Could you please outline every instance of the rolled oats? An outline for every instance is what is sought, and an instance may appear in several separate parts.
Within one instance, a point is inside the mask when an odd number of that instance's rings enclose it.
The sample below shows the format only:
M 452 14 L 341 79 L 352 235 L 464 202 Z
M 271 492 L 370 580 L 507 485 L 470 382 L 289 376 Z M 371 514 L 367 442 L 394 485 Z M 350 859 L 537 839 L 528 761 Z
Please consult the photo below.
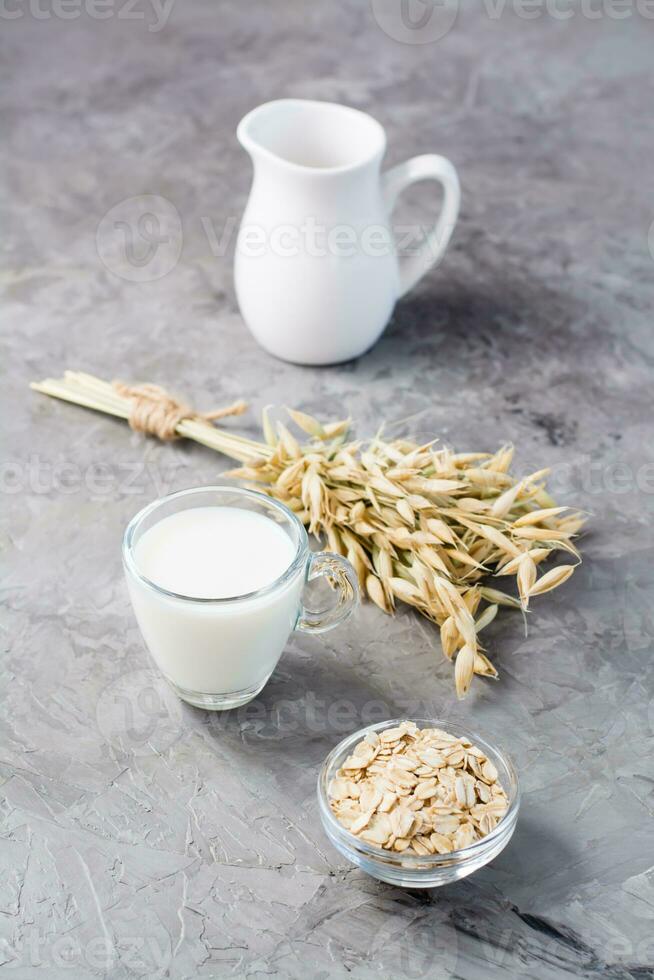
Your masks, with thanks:
M 329 802 L 334 815 L 349 831 L 369 843 L 394 851 L 420 855 L 443 854 L 469 846 L 492 831 L 508 809 L 506 792 L 499 782 L 496 768 L 481 749 L 465 738 L 457 737 L 439 729 L 419 730 L 414 723 L 406 721 L 395 728 L 368 733 L 344 762 L 329 786 Z

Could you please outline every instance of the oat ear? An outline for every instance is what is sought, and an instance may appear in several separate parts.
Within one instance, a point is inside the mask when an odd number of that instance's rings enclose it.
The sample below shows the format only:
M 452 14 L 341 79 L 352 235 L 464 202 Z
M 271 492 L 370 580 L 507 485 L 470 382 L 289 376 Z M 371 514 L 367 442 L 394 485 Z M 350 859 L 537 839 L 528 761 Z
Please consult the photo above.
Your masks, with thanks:
M 541 595 L 552 590 L 565 582 L 573 573 L 577 566 L 569 565 L 562 565 L 550 570 L 546 573 L 531 586 L 529 593 L 530 596 Z
M 291 409 L 287 407 L 286 410 L 288 414 L 298 427 L 307 434 L 320 439 L 324 438 L 326 433 L 321 423 L 311 415 L 300 411 Z
M 267 445 L 273 448 L 276 448 L 278 441 L 270 419 L 269 412 L 273 405 L 266 405 L 262 411 L 262 428 L 265 440 Z
M 467 694 L 474 674 L 474 666 L 475 652 L 472 647 L 465 645 L 457 655 L 455 666 L 455 681 L 457 696 L 461 699 Z

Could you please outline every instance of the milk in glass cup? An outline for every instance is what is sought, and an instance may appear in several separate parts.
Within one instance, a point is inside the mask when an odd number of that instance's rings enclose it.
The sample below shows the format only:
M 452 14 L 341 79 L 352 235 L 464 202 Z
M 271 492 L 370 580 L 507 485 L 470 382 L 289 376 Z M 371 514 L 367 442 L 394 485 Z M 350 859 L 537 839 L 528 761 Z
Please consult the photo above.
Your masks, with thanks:
M 193 488 L 171 494 L 148 505 L 131 520 L 123 539 L 123 559 L 128 587 L 137 622 L 153 660 L 180 698 L 199 707 L 215 710 L 239 707 L 258 695 L 271 675 L 293 630 L 315 633 L 325 632 L 347 619 L 356 604 L 358 593 L 355 573 L 349 562 L 338 554 L 310 552 L 305 528 L 292 511 L 279 502 L 255 491 L 225 486 Z M 334 588 L 335 601 L 326 609 L 313 612 L 304 608 L 302 596 L 306 582 L 324 576 Z

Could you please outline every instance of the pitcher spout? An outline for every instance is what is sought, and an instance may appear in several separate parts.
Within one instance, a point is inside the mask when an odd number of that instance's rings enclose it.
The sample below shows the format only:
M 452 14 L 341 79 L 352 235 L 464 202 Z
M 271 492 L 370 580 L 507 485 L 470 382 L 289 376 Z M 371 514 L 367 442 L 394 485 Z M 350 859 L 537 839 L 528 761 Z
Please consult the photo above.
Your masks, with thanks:
M 381 160 L 385 150 L 385 133 L 380 124 L 368 115 L 355 109 L 332 103 L 293 99 L 282 99 L 266 103 L 249 112 L 241 121 L 237 130 L 238 140 L 254 161 L 276 162 L 280 166 L 298 171 L 343 172 L 367 165 L 376 159 Z

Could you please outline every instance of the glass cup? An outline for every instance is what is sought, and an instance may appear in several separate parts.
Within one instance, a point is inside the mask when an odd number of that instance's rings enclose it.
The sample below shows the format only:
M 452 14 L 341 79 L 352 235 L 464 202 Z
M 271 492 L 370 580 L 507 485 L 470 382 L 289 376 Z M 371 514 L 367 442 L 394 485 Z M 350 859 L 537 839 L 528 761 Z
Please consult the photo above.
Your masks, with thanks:
M 291 633 L 295 630 L 308 633 L 323 633 L 342 623 L 355 608 L 358 597 L 356 575 L 350 563 L 338 554 L 310 552 L 307 534 L 301 522 L 285 505 L 260 493 L 236 487 L 216 486 L 183 490 L 158 499 L 141 510 L 128 525 L 123 540 L 123 560 L 129 593 L 140 630 L 153 660 L 179 697 L 195 706 L 215 711 L 239 707 L 257 696 L 267 682 L 279 660 Z M 188 509 L 214 506 L 248 509 L 275 522 L 291 540 L 295 552 L 290 564 L 276 580 L 254 592 L 227 598 L 199 598 L 169 591 L 145 576 L 137 564 L 136 549 L 140 538 L 150 527 L 172 514 Z M 328 607 L 314 611 L 302 605 L 305 583 L 320 577 L 327 579 L 337 597 Z

